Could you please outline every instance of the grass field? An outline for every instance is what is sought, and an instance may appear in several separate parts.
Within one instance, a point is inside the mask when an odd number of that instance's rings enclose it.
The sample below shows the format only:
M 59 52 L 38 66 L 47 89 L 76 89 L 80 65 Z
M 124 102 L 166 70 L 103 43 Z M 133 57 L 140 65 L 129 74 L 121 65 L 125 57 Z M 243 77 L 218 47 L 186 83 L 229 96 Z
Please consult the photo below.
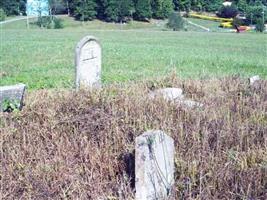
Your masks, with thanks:
M 103 50 L 103 71 L 102 78 L 104 83 L 122 82 L 134 80 L 149 79 L 166 75 L 174 71 L 182 78 L 192 78 L 196 79 L 214 77 L 219 77 L 237 74 L 243 77 L 248 77 L 255 74 L 259 74 L 262 78 L 267 78 L 267 53 L 266 49 L 267 35 L 261 34 L 247 34 L 189 32 L 183 32 L 161 31 L 164 27 L 160 24 L 154 23 L 150 24 L 133 22 L 127 25 L 113 24 L 109 24 L 97 21 L 84 23 L 84 26 L 80 23 L 65 17 L 65 24 L 66 28 L 61 30 L 40 30 L 33 26 L 27 31 L 25 21 L 14 22 L 13 24 L 2 25 L 0 34 L 1 38 L 0 52 L 0 67 L 1 75 L 0 85 L 14 84 L 20 82 L 27 84 L 30 89 L 51 88 L 68 88 L 73 86 L 74 80 L 74 48 L 78 41 L 85 35 L 93 35 L 99 38 L 102 44 Z
M 224 29 L 219 27 L 220 23 L 220 22 L 205 20 L 193 18 L 188 18 L 188 20 L 190 20 L 192 22 L 205 27 L 210 29 L 211 31 L 216 32 L 229 32 L 229 29 Z

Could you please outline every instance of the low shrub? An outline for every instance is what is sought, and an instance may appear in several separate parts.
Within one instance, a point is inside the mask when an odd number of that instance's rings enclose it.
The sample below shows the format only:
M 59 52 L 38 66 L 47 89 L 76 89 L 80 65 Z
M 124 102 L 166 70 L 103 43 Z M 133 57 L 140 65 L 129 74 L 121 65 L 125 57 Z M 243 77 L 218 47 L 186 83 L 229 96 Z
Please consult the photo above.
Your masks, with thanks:
M 51 24 L 52 21 L 50 16 L 39 16 L 36 23 L 39 27 L 44 28 L 48 28 L 52 25 Z
M 184 22 L 185 24 L 183 17 L 179 14 L 181 13 L 174 12 L 170 14 L 168 21 L 167 26 L 175 31 L 184 29 Z
M 63 21 L 63 20 L 59 18 L 55 18 L 54 21 L 54 29 L 60 29 L 64 28 Z
M 54 17 L 55 16 L 40 16 L 42 17 L 38 17 L 38 19 L 36 23 L 39 27 L 43 28 L 52 29 L 60 29 L 64 28 L 63 21 L 62 19 Z

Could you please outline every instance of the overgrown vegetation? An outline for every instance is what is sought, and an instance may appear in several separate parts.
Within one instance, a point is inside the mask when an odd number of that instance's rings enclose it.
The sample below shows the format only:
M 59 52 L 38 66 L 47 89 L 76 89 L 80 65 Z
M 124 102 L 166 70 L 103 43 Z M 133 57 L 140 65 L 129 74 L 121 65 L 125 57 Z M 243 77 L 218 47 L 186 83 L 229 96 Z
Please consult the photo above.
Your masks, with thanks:
M 2 104 L 2 110 L 0 110 L 2 113 L 2 111 L 5 112 L 9 112 L 18 111 L 20 108 L 20 102 L 19 102 L 15 100 L 5 99 Z
M 7 199 L 111 199 L 130 200 L 134 198 L 134 139 L 148 129 L 159 129 L 164 131 L 174 138 L 176 152 L 175 157 L 176 169 L 174 191 L 175 199 L 266 199 L 267 175 L 266 171 L 267 167 L 267 113 L 267 82 L 263 81 L 254 87 L 249 86 L 248 82 L 237 77 L 218 80 L 188 81 L 177 80 L 174 75 L 162 81 L 147 82 L 120 87 L 112 85 L 100 91 L 93 92 L 49 91 L 43 90 L 30 93 L 25 101 L 26 105 L 21 113 L 1 114 L 1 147 L 2 151 L 0 155 L 1 165 L 1 195 Z M 188 109 L 181 106 L 165 102 L 160 99 L 152 101 L 146 97 L 150 89 L 161 87 L 179 87 L 183 88 L 187 96 L 205 104 L 204 108 L 198 109 Z

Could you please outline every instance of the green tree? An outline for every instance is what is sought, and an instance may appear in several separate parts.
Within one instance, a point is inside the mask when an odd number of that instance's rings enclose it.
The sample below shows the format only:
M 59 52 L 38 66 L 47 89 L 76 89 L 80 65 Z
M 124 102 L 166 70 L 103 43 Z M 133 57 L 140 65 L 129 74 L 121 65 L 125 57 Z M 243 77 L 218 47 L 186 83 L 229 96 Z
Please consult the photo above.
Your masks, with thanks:
M 151 0 L 136 0 L 135 9 L 135 19 L 140 20 L 147 20 L 151 18 L 152 16 Z
M 180 11 L 185 11 L 189 12 L 191 8 L 191 2 L 192 4 L 191 0 L 175 0 L 173 1 L 175 10 Z
M 239 0 L 237 3 L 238 10 L 244 13 L 245 12 L 246 12 L 248 5 L 246 0 Z
M 75 18 L 82 21 L 86 21 L 95 19 L 96 17 L 97 12 L 96 11 L 96 4 L 95 0 L 76 0 L 74 3 L 74 14 L 73 14 Z
M 232 6 L 222 6 L 220 10 L 218 11 L 218 15 L 219 17 L 228 18 L 233 18 L 237 16 L 238 12 L 238 10 L 236 6 L 234 5 L 230 5 Z
M 19 3 L 19 10 L 21 14 L 26 15 L 26 10 L 27 0 L 20 0 Z
M 203 5 L 203 10 L 210 12 L 215 12 L 219 10 L 222 6 L 222 3 L 225 1 L 223 0 L 206 0 L 204 4 Z
M 163 3 L 163 7 L 162 5 L 163 9 L 163 12 L 164 18 L 170 17 L 169 16 L 174 10 L 174 5 L 172 0 L 165 0 Z
M 203 10 L 204 0 L 192 0 L 191 3 L 191 8 L 196 11 L 202 11 Z
M 155 18 L 162 19 L 167 18 L 173 10 L 173 4 L 172 0 L 152 0 L 152 5 L 151 3 L 152 7 L 153 17 Z
M 20 13 L 20 1 L 16 0 L 1 0 L 0 3 L 0 8 L 2 8 L 8 16 L 9 15 L 19 15 Z
M 105 20 L 108 21 L 118 21 L 119 19 L 118 15 L 119 11 L 118 4 L 118 0 L 108 0 L 108 3 L 106 8 L 104 12 L 105 16 Z
M 247 23 L 250 23 L 255 24 L 259 22 L 259 19 L 265 22 L 267 19 L 267 14 L 263 15 L 263 13 L 267 13 L 267 7 L 262 5 L 261 6 L 257 6 L 257 5 L 255 6 L 249 6 L 247 9 L 246 13 Z
M 163 18 L 163 1 L 165 0 L 152 0 L 151 6 L 153 15 L 153 18 Z
M 74 6 L 74 1 L 76 0 L 62 0 L 66 8 L 67 14 L 70 16 L 74 14 L 75 7 Z
M 134 5 L 132 0 L 118 0 L 118 20 L 121 21 L 127 21 L 126 17 L 127 18 L 132 17 L 133 13 L 135 9 L 134 10 Z
M 127 18 L 131 16 L 133 11 L 134 11 L 134 5 L 132 0 L 98 0 L 97 3 L 97 14 L 98 18 L 107 21 L 113 21 L 117 22 L 126 21 L 126 17 Z
M 97 6 L 97 18 L 102 20 L 106 20 L 106 10 L 108 6 L 109 0 L 96 0 Z
M 69 1 L 61 0 L 48 0 L 50 12 L 53 15 L 60 14 L 64 14 L 68 13 L 68 11 Z

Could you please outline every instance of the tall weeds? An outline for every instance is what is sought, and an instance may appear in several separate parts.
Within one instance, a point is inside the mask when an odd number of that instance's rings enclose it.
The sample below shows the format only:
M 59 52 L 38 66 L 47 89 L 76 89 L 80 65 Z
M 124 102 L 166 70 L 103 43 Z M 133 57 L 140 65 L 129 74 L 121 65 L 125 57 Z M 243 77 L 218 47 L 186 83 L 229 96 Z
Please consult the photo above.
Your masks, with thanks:
M 175 160 L 176 167 L 175 192 L 175 199 L 267 199 L 267 82 L 263 81 L 253 88 L 244 80 L 233 77 L 219 80 L 204 81 L 182 81 L 175 78 L 169 78 L 152 84 L 147 82 L 123 86 L 109 86 L 100 91 L 89 92 L 83 91 L 78 92 L 66 91 L 57 92 L 49 91 L 39 91 L 30 93 L 25 101 L 26 105 L 21 113 L 1 114 L 1 168 L 0 173 L 1 199 L 132 199 L 134 195 L 134 139 L 148 129 L 161 129 L 174 138 L 176 151 Z M 163 86 L 181 87 L 185 90 L 186 96 L 205 104 L 203 108 L 191 109 L 165 102 L 161 99 L 151 100 L 146 96 L 151 88 Z

